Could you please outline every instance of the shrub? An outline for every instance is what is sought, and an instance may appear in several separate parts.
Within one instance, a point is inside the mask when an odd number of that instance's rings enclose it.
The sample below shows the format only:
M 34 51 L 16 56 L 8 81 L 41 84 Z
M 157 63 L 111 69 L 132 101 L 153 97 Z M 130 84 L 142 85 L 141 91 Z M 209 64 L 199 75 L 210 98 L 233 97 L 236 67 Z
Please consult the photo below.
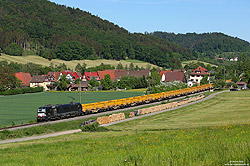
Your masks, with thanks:
M 99 127 L 99 124 L 97 123 L 93 123 L 95 124 L 88 125 L 81 127 L 81 130 L 84 132 L 102 132 L 109 131 L 107 128 L 103 127 Z
M 5 53 L 13 56 L 22 56 L 23 54 L 23 48 L 19 47 L 18 44 L 14 43 L 12 43 L 6 48 Z

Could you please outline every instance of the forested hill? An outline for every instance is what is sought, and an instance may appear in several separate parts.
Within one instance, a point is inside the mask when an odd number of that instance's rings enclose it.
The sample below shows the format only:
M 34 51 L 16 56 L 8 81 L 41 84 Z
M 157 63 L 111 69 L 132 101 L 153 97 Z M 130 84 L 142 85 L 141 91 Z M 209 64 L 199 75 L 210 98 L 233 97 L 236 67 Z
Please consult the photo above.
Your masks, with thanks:
M 193 33 L 182 34 L 178 34 L 163 32 L 155 32 L 151 34 L 154 35 L 152 36 L 158 37 L 177 44 L 183 47 L 188 48 L 194 51 L 196 51 L 202 53 L 214 53 L 233 52 L 250 52 L 250 43 L 246 41 L 226 35 L 222 33 L 205 33 L 201 34 Z
M 128 31 L 108 21 L 81 10 L 59 5 L 46 0 L 0 0 L 0 51 L 6 52 L 16 47 L 10 44 L 16 43 L 25 50 L 35 50 L 39 55 L 49 59 L 53 58 L 57 58 L 65 60 L 82 59 L 94 59 L 98 58 L 113 59 L 119 60 L 128 58 L 146 61 L 160 66 L 173 67 L 180 65 L 180 60 L 187 60 L 195 58 L 195 55 L 188 49 L 180 47 L 165 40 L 154 37 L 152 35 L 136 34 L 129 33 Z

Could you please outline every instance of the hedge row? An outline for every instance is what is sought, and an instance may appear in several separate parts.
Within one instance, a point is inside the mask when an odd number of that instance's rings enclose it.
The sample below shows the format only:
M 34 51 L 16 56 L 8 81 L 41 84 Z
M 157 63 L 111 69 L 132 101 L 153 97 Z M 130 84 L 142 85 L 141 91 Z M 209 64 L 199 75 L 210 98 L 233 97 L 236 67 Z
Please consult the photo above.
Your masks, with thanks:
M 43 87 L 33 87 L 35 88 L 29 87 L 24 87 L 26 88 L 18 89 L 9 89 L 3 92 L 0 92 L 0 95 L 14 95 L 28 93 L 32 93 L 43 92 Z

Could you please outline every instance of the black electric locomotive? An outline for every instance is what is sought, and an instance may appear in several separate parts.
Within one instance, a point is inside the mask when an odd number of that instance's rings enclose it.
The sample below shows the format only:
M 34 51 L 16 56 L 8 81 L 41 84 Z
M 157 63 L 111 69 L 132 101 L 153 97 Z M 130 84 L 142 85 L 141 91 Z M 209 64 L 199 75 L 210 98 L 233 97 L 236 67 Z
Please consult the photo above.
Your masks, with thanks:
M 82 109 L 82 105 L 79 103 L 69 103 L 71 104 L 48 105 L 43 107 L 39 107 L 37 114 L 37 122 L 53 120 L 58 119 L 68 118 L 71 117 L 83 115 Z

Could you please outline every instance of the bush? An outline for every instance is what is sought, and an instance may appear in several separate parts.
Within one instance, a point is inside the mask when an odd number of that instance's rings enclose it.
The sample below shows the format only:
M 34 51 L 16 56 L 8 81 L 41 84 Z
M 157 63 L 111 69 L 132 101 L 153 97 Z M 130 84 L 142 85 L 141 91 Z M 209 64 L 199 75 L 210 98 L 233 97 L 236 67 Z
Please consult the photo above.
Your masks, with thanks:
M 102 132 L 109 131 L 107 128 L 103 127 L 99 127 L 99 124 L 97 123 L 93 123 L 95 124 L 88 125 L 81 127 L 81 130 L 84 132 Z
M 23 48 L 19 47 L 18 44 L 14 43 L 12 43 L 6 48 L 5 53 L 13 56 L 22 56 L 23 54 Z

